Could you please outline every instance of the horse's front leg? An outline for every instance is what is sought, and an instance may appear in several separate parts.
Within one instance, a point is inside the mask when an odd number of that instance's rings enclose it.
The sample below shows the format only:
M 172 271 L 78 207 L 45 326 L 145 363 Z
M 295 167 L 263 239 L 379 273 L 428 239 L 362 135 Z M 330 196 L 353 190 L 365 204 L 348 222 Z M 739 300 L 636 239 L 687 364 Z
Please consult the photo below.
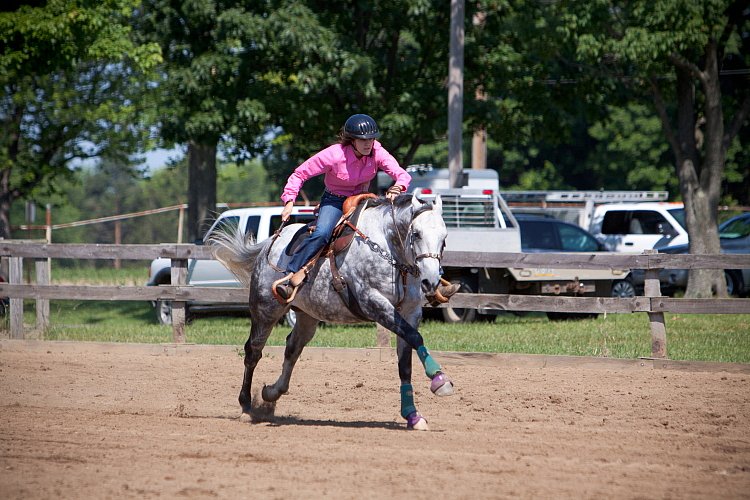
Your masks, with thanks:
M 427 420 L 417 411 L 415 404 L 413 387 L 411 383 L 412 365 L 412 356 L 413 350 L 402 337 L 397 337 L 397 344 L 398 368 L 401 384 L 400 390 L 401 406 L 401 415 L 407 422 L 407 428 L 417 430 L 428 430 Z
M 297 311 L 295 326 L 287 337 L 282 372 L 277 381 L 272 385 L 264 386 L 262 392 L 262 398 L 268 402 L 275 402 L 284 394 L 288 391 L 291 376 L 294 367 L 303 349 L 313 337 L 317 328 L 318 320 L 301 311 Z
M 395 333 L 406 342 L 408 346 L 415 350 L 425 370 L 425 374 L 431 379 L 431 391 L 438 396 L 447 396 L 453 394 L 453 384 L 448 377 L 444 374 L 440 365 L 431 355 L 425 346 L 423 338 L 415 326 L 414 326 L 407 321 L 394 309 L 391 314 L 387 313 L 374 314 L 375 321 Z

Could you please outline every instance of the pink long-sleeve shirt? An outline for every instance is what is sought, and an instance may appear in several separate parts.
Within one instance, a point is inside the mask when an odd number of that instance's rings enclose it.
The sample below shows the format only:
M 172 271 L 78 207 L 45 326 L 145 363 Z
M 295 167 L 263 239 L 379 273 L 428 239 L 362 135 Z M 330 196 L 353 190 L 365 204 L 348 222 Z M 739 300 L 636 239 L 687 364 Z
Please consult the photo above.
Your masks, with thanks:
M 370 182 L 375 176 L 378 170 L 382 170 L 392 177 L 405 191 L 408 187 L 412 177 L 402 168 L 391 154 L 383 148 L 379 141 L 374 141 L 372 152 L 369 156 L 357 158 L 353 146 L 349 145 L 334 144 L 319 152 L 301 164 L 290 176 L 283 191 L 281 198 L 284 203 L 295 200 L 304 182 L 314 176 L 325 174 L 324 183 L 328 191 L 334 194 L 345 196 L 349 196 L 366 192 Z

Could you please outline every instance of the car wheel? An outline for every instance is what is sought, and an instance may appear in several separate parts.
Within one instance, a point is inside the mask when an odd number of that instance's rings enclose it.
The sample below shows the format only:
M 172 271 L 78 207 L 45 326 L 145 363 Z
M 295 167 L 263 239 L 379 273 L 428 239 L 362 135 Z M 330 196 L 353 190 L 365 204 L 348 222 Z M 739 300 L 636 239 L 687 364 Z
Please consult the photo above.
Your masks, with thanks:
M 156 306 L 155 310 L 158 323 L 164 325 L 172 325 L 172 302 L 168 300 L 160 300 L 162 299 L 156 301 Z
M 296 313 L 297 312 L 292 309 L 288 309 L 290 310 L 284 315 L 284 321 L 287 326 L 293 329 L 296 323 Z
M 727 285 L 727 295 L 731 297 L 732 296 L 738 295 L 741 288 L 741 283 L 738 276 L 731 272 L 725 270 L 725 277 Z
M 612 297 L 625 298 L 635 297 L 636 295 L 635 287 L 633 285 L 630 281 L 625 279 L 626 280 L 619 280 L 613 283 L 611 293 Z

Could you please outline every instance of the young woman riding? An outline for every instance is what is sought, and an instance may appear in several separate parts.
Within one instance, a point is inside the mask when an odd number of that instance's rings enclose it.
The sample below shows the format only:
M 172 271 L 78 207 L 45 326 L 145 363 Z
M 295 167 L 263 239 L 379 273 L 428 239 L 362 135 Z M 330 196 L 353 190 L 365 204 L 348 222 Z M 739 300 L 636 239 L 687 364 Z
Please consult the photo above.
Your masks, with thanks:
M 381 135 L 377 124 L 373 118 L 365 114 L 354 114 L 347 119 L 339 134 L 339 142 L 322 150 L 304 162 L 290 175 L 281 196 L 283 202 L 282 221 L 288 220 L 299 192 L 305 181 L 317 175 L 324 175 L 325 190 L 320 202 L 318 216 L 314 232 L 303 243 L 287 265 L 288 280 L 277 285 L 276 292 L 285 300 L 292 296 L 294 289 L 302 283 L 305 277 L 303 266 L 321 250 L 329 240 L 336 224 L 342 216 L 343 201 L 349 196 L 367 192 L 370 182 L 381 169 L 394 179 L 394 185 L 387 190 L 386 197 L 391 200 L 407 189 L 412 177 L 402 168 L 391 154 L 376 140 Z

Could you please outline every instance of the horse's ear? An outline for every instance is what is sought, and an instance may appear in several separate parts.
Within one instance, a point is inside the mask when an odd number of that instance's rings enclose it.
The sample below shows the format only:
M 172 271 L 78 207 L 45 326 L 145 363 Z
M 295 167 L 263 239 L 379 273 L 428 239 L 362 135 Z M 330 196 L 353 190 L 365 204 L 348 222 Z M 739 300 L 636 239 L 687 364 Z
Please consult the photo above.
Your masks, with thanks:
M 437 212 L 440 215 L 442 215 L 442 199 L 440 195 L 436 195 L 433 205 L 433 210 Z
M 419 199 L 416 195 L 412 195 L 412 207 L 415 211 L 419 209 L 424 203 L 423 201 Z

